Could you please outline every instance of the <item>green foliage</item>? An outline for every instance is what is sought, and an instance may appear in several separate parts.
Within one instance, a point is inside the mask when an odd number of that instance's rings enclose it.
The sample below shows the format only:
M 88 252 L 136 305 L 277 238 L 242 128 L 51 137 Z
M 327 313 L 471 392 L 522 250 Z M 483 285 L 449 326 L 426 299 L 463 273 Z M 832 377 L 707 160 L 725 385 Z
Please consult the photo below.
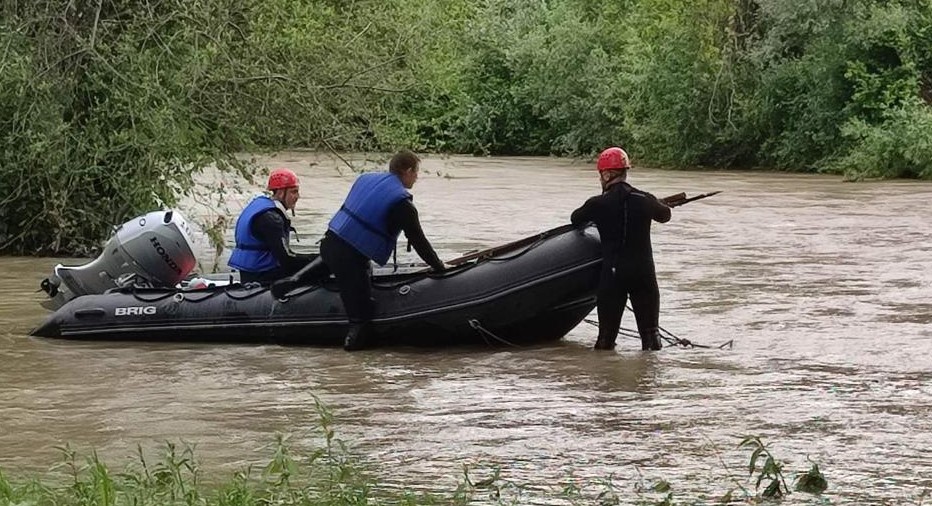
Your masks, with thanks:
M 842 135 L 852 143 L 849 151 L 829 164 L 827 170 L 843 173 L 849 180 L 858 180 L 891 177 L 932 179 L 932 108 L 916 100 L 898 107 L 884 111 L 878 124 L 874 124 L 859 118 L 850 119 L 842 129 Z
M 4 4 L 0 37 L 0 47 L 5 47 L 0 80 L 0 100 L 6 110 L 0 117 L 0 213 L 5 229 L 0 231 L 0 251 L 22 253 L 83 252 L 109 234 L 110 227 L 131 215 L 163 205 L 172 205 L 179 195 L 191 188 L 197 171 L 210 164 L 245 171 L 247 165 L 217 145 L 214 136 L 223 129 L 211 123 L 198 102 L 191 99 L 204 78 L 201 60 L 207 58 L 208 48 L 198 45 L 200 32 L 191 26 L 208 25 L 208 14 L 184 2 L 164 2 L 150 9 L 107 2 L 95 6 L 50 0 L 46 2 Z M 62 15 L 49 17 L 42 15 L 47 9 Z M 151 27 L 161 27 L 161 33 L 153 33 Z
M 523 94 L 534 106 L 535 113 L 546 122 L 546 130 L 541 136 L 550 141 L 544 144 L 547 153 L 585 155 L 600 150 L 626 136 L 623 124 L 623 100 L 618 93 L 626 88 L 619 80 L 622 62 L 610 57 L 608 51 L 612 49 L 601 39 L 602 26 L 590 22 L 568 4 L 557 4 L 550 11 L 536 36 L 530 37 L 523 48 L 526 60 L 532 60 Z
M 833 153 L 837 145 L 839 122 L 843 121 L 842 110 L 849 92 L 842 80 L 847 56 L 843 40 L 845 35 L 840 29 L 847 14 L 843 1 L 817 2 L 810 0 L 782 0 L 777 2 L 760 3 L 753 20 L 755 36 L 748 39 L 744 72 L 754 73 L 747 90 L 748 122 L 747 132 L 757 131 L 761 135 L 756 139 L 758 164 L 794 170 L 809 170 L 817 166 L 823 158 Z
M 747 447 L 753 449 L 748 463 L 749 477 L 757 473 L 755 488 L 759 490 L 762 483 L 767 483 L 760 496 L 767 498 L 779 498 L 789 493 L 783 473 L 783 463 L 774 458 L 763 442 L 756 436 L 747 436 L 739 443 L 739 447 Z M 758 469 L 758 461 L 763 458 L 763 463 Z
M 931 7 L 924 3 L 857 1 L 813 2 L 809 0 L 785 0 L 761 5 L 762 36 L 750 52 L 753 67 L 760 69 L 761 78 L 753 101 L 757 128 L 764 133 L 760 147 L 760 159 L 763 163 L 796 170 L 811 170 L 828 167 L 839 172 L 839 164 L 851 158 L 852 152 L 865 149 L 860 142 L 865 130 L 888 122 L 889 111 L 914 102 L 921 95 L 920 78 L 928 62 L 919 46 L 928 42 L 926 25 L 912 20 L 928 20 Z M 881 162 L 877 168 L 888 177 L 903 173 Z
M 460 120 L 462 129 L 458 144 L 465 151 L 486 154 L 521 154 L 546 152 L 547 139 L 540 136 L 544 123 L 523 90 L 527 83 L 528 65 L 532 63 L 523 48 L 529 38 L 533 39 L 535 28 L 543 23 L 547 8 L 542 2 L 531 0 L 512 2 L 505 0 L 487 0 L 476 15 L 476 22 L 464 35 L 464 41 L 472 50 L 462 77 L 463 86 L 469 101 Z
M 311 448 L 304 452 L 296 452 L 286 436 L 278 435 L 269 449 L 271 456 L 258 474 L 251 467 L 236 472 L 226 481 L 206 481 L 192 445 L 166 442 L 158 459 L 152 463 L 140 446 L 134 459 L 120 472 L 115 472 L 100 460 L 95 451 L 82 460 L 69 446 L 61 447 L 62 459 L 57 469 L 65 471 L 45 481 L 35 479 L 13 480 L 0 470 L 0 504 L 36 504 L 118 506 L 157 506 L 346 505 L 452 505 L 481 504 L 507 505 L 532 503 L 526 492 L 535 492 L 534 502 L 539 502 L 541 493 L 564 504 L 612 506 L 622 504 L 669 506 L 677 504 L 671 483 L 662 478 L 646 481 L 637 467 L 638 479 L 624 488 L 611 476 L 605 479 L 581 479 L 570 473 L 565 482 L 534 489 L 509 480 L 501 466 L 480 467 L 464 464 L 461 480 L 450 493 L 435 489 L 417 492 L 381 484 L 372 466 L 353 454 L 345 443 L 336 436 L 333 413 L 315 397 L 317 425 Z M 766 485 L 759 497 L 752 497 L 739 485 L 748 503 L 755 503 L 762 498 L 779 498 L 789 493 L 783 475 L 783 463 L 776 459 L 758 436 L 746 436 L 738 446 L 752 451 L 748 466 L 750 478 L 757 473 L 756 488 Z M 797 474 L 795 490 L 816 494 L 827 490 L 827 482 L 818 465 L 813 462 L 810 471 Z M 710 504 L 706 497 L 697 497 L 681 504 Z M 734 503 L 732 489 L 719 503 Z
M 462 150 L 459 139 L 462 130 L 462 115 L 468 106 L 462 78 L 469 61 L 468 56 L 472 49 L 463 43 L 463 34 L 474 21 L 479 7 L 478 3 L 455 0 L 417 0 L 398 3 L 399 28 L 404 34 L 398 41 L 403 44 L 404 64 L 410 68 L 414 79 L 404 93 L 386 94 L 379 105 L 384 113 L 373 125 L 377 145 L 386 147 L 407 146 L 414 149 L 447 152 Z
M 811 468 L 807 471 L 799 474 L 796 478 L 794 490 L 812 494 L 820 494 L 828 488 L 828 483 L 821 471 L 817 463 L 812 463 Z
M 391 151 L 402 146 L 420 150 L 490 154 L 547 154 L 587 156 L 616 143 L 625 146 L 639 162 L 677 166 L 763 167 L 843 173 L 849 178 L 896 177 L 930 178 L 928 118 L 932 96 L 932 3 L 912 0 L 624 0 L 409 0 L 336 2 L 332 0 L 166 0 L 158 2 L 38 0 L 0 3 L 0 253 L 86 253 L 108 236 L 110 227 L 133 215 L 172 204 L 192 188 L 202 168 L 214 166 L 250 177 L 253 167 L 235 153 L 299 147 L 335 150 Z
M 748 477 L 755 478 L 755 489 L 761 491 L 761 484 L 765 485 L 759 496 L 768 499 L 779 499 L 791 493 L 784 474 L 784 463 L 776 458 L 770 451 L 767 445 L 757 436 L 748 435 L 744 437 L 737 447 L 742 448 L 747 448 L 752 451 L 747 465 Z M 814 494 L 820 494 L 828 488 L 828 483 L 821 471 L 818 464 L 810 461 L 811 466 L 808 471 L 796 473 L 794 491 Z M 732 501 L 733 489 L 721 501 L 725 503 Z M 739 484 L 740 489 L 744 489 Z
M 87 253 L 109 235 L 110 227 L 134 215 L 174 203 L 191 188 L 201 169 L 212 166 L 249 176 L 252 167 L 234 152 L 301 145 L 343 149 L 378 147 L 374 125 L 390 115 L 381 109 L 385 96 L 405 92 L 413 81 L 411 68 L 404 66 L 406 26 L 396 11 L 366 2 L 335 6 L 325 2 L 238 0 L 76 3 L 63 0 L 6 3 L 0 7 L 0 191 L 0 253 Z M 384 22 L 375 24 L 376 12 Z

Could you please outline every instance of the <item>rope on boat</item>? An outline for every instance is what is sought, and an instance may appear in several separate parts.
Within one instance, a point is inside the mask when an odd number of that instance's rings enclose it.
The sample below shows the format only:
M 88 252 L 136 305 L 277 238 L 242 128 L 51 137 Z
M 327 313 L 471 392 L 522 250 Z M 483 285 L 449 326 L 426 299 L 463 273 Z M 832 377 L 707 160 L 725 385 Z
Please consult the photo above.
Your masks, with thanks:
M 241 284 L 241 289 L 247 291 L 245 295 L 241 296 L 232 295 L 232 290 L 228 288 L 224 291 L 228 298 L 239 301 L 252 298 L 269 290 L 269 287 L 264 286 L 256 282 L 248 282 L 250 283 Z
M 137 300 L 141 302 L 152 303 L 160 301 L 174 296 L 176 292 L 170 289 L 166 291 L 158 290 L 159 294 L 154 297 L 145 297 L 141 294 L 146 293 L 144 288 L 133 286 L 129 293 Z
M 491 256 L 484 259 L 490 263 L 508 261 L 522 256 L 544 243 L 549 237 L 541 236 L 538 240 L 525 247 L 521 250 L 508 256 L 497 257 Z
M 259 283 L 246 283 L 241 287 L 248 292 L 243 296 L 232 295 L 231 287 L 235 288 L 234 285 L 203 290 L 181 290 L 161 288 L 143 287 L 135 285 L 117 290 L 121 293 L 128 293 L 140 302 L 153 303 L 169 298 L 174 298 L 177 302 L 186 301 L 197 303 L 223 294 L 234 300 L 245 300 L 256 296 L 266 291 Z M 155 292 L 155 295 L 150 297 L 144 295 Z
M 658 326 L 662 337 L 670 343 L 679 345 L 685 348 L 706 348 L 710 349 L 714 348 L 719 349 L 733 349 L 733 339 L 727 341 L 717 346 L 703 345 L 692 343 L 689 339 L 681 338 L 659 325 Z M 625 307 L 633 314 L 634 312 L 633 308 L 629 305 Z
M 174 300 L 178 302 L 184 301 L 196 304 L 217 296 L 223 291 L 216 289 L 212 290 L 202 290 L 178 291 L 174 296 Z
M 504 339 L 498 336 L 492 332 L 482 326 L 480 322 L 476 319 L 471 319 L 467 321 L 470 327 L 477 331 L 482 338 L 486 341 L 486 344 L 491 345 L 490 341 L 485 337 L 490 337 L 500 342 L 513 347 L 519 347 L 519 346 Z
M 704 345 L 692 342 L 691 340 L 679 337 L 662 327 L 657 326 L 661 333 L 660 336 L 668 345 L 677 345 L 686 348 L 721 349 L 733 349 L 733 339 L 725 342 L 719 345 Z M 619 335 L 636 339 L 640 339 L 640 335 L 636 330 L 619 327 Z M 590 319 L 584 319 L 585 323 L 598 327 L 600 322 Z

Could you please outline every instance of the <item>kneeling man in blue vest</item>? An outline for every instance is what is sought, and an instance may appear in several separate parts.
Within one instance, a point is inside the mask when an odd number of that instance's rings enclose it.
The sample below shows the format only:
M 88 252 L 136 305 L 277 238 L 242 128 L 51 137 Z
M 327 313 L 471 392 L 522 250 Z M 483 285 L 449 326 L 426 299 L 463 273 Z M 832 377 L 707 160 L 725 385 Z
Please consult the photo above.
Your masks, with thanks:
M 371 261 L 385 266 L 396 246 L 397 239 L 402 231 L 421 259 L 435 271 L 443 271 L 445 267 L 424 234 L 409 190 L 418 179 L 420 158 L 411 151 L 403 150 L 391 157 L 388 173 L 366 173 L 357 178 L 343 204 L 333 217 L 321 242 L 319 257 L 295 254 L 288 247 L 290 223 L 284 211 L 293 209 L 298 197 L 298 178 L 291 170 L 277 169 L 270 174 L 268 188 L 273 195 L 256 197 L 244 210 L 237 222 L 235 233 L 236 246 L 229 262 L 230 266 L 240 271 L 241 282 L 273 282 L 271 289 L 273 295 L 279 298 L 300 284 L 331 274 L 335 276 L 350 326 L 344 341 L 344 349 L 350 351 L 365 348 L 369 323 L 374 315 L 375 303 L 372 297 L 371 276 Z
M 237 220 L 234 233 L 235 247 L 228 262 L 229 266 L 239 271 L 241 283 L 259 282 L 267 283 L 295 273 L 309 264 L 317 255 L 299 254 L 294 252 L 289 248 L 290 233 L 293 229 L 287 211 L 293 211 L 299 196 L 299 180 L 293 171 L 286 169 L 276 169 L 269 174 L 267 189 L 271 194 L 258 196 L 248 203 Z

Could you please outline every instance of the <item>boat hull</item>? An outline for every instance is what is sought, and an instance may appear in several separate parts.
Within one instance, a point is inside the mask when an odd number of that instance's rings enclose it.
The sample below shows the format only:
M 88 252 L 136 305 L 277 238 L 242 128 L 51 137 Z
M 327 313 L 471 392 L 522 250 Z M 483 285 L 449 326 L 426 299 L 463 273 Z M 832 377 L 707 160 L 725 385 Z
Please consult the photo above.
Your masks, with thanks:
M 464 264 L 438 276 L 423 272 L 375 275 L 372 282 L 377 311 L 373 320 L 371 341 L 373 345 L 439 346 L 473 344 L 524 345 L 561 339 L 595 307 L 595 294 L 601 262 L 599 239 L 595 229 L 563 231 L 552 235 L 542 234 L 536 241 Z M 55 338 L 101 340 L 253 342 L 328 346 L 341 344 L 348 325 L 335 281 L 331 278 L 320 284 L 300 287 L 277 300 L 265 286 L 237 284 L 193 290 L 142 288 L 131 288 L 75 298 L 47 318 L 32 335 Z

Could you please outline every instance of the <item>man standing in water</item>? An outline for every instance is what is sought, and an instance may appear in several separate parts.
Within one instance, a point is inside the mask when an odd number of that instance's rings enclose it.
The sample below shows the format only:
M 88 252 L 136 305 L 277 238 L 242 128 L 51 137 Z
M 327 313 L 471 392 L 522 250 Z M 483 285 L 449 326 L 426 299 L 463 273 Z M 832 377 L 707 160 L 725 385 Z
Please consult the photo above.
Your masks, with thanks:
M 639 190 L 626 183 L 627 173 L 631 166 L 626 152 L 618 147 L 610 147 L 599 154 L 597 165 L 603 193 L 589 199 L 571 214 L 571 223 L 577 227 L 593 221 L 600 233 L 603 260 L 597 295 L 597 309 L 599 320 L 599 335 L 594 349 L 614 349 L 624 308 L 630 295 L 643 350 L 658 350 L 662 348 L 659 332 L 659 292 L 653 258 L 650 234 L 651 221 L 666 223 L 671 219 L 671 209 L 651 194 Z
M 299 182 L 295 173 L 288 169 L 280 168 L 272 171 L 269 176 L 267 186 L 270 195 L 260 195 L 250 201 L 238 217 L 235 228 L 235 247 L 228 262 L 229 266 L 239 271 L 241 282 L 269 282 L 290 275 L 306 266 L 314 257 L 295 253 L 289 248 L 291 222 L 285 213 L 289 210 L 293 212 L 299 196 Z
M 402 230 L 418 254 L 435 271 L 444 271 L 444 266 L 424 234 L 409 190 L 418 178 L 420 159 L 412 151 L 404 150 L 394 155 L 389 162 L 389 172 L 363 174 L 357 178 L 343 204 L 331 220 L 320 246 L 320 257 L 336 278 L 350 326 L 344 342 L 344 349 L 350 351 L 365 348 L 369 323 L 374 315 L 375 305 L 372 295 L 370 272 L 370 260 L 384 266 L 395 249 L 398 236 Z

